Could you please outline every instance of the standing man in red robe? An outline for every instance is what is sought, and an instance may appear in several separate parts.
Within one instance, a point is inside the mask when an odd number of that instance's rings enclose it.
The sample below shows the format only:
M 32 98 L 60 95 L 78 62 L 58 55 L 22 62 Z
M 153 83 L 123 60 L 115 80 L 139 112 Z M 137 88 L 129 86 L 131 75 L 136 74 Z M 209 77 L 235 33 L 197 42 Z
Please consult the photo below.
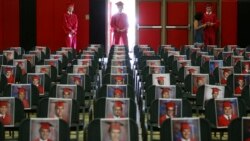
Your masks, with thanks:
M 128 39 L 127 35 L 128 25 L 128 21 L 127 16 L 126 14 L 122 12 L 123 8 L 123 2 L 120 1 L 116 3 L 117 6 L 119 11 L 118 13 L 112 16 L 111 21 L 111 26 L 113 30 L 114 33 L 113 38 L 115 44 L 119 44 L 120 42 L 120 37 L 122 41 L 125 46 L 128 46 Z
M 219 24 L 219 22 L 216 16 L 212 11 L 212 7 L 210 3 L 207 3 L 206 6 L 206 11 L 203 16 L 202 23 L 207 25 L 204 29 L 204 41 L 205 45 L 215 45 L 216 43 L 216 34 Z
M 75 49 L 76 49 L 77 43 L 77 36 L 78 20 L 77 15 L 73 13 L 74 9 L 74 4 L 69 2 L 67 11 L 64 15 L 64 29 L 66 36 L 65 40 L 66 44 L 67 47 L 71 47 Z

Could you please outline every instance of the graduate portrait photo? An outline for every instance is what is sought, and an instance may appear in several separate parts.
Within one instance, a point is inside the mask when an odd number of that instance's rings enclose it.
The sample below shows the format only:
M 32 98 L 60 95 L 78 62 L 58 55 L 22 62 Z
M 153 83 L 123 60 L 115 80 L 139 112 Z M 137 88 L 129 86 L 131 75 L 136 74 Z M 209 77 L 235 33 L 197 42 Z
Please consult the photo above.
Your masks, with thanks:
M 106 101 L 105 114 L 105 118 L 112 118 L 116 119 L 123 118 L 129 118 L 129 99 L 127 98 L 107 98 Z

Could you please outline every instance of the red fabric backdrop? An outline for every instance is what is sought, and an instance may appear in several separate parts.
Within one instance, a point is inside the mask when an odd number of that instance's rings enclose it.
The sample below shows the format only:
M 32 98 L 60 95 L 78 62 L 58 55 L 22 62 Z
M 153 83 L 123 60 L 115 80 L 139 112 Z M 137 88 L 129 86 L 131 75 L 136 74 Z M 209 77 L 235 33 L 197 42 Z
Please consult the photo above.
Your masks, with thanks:
M 66 0 L 37 0 L 37 45 L 41 45 L 48 46 L 53 51 L 54 51 L 61 47 L 65 46 L 65 35 L 62 27 L 63 21 L 63 15 L 66 11 L 67 9 L 67 5 L 68 1 Z M 89 0 L 79 0 L 77 1 L 75 0 L 75 9 L 74 13 L 77 14 L 78 18 L 79 25 L 78 29 L 77 46 L 78 49 L 85 48 L 89 43 L 89 20 L 85 18 L 87 17 L 85 16 L 89 14 Z
M 20 46 L 19 41 L 19 0 L 1 0 L 0 3 L 0 50 L 3 50 L 8 48 L 12 46 Z

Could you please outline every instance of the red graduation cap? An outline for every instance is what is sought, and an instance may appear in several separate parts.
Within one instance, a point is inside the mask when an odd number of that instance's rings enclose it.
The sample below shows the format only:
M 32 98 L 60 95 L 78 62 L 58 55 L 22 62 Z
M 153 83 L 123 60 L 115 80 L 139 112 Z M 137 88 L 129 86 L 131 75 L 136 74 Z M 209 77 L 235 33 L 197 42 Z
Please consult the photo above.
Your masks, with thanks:
M 188 73 L 194 73 L 196 70 L 197 69 L 191 68 L 187 70 L 190 72 Z
M 243 62 L 244 67 L 245 65 L 249 65 L 249 62 Z
M 223 103 L 223 107 L 231 107 L 232 106 L 230 101 L 224 101 Z
M 5 68 L 6 73 L 8 71 L 12 71 L 12 68 L 8 67 Z
M 74 76 L 73 79 L 75 81 L 80 81 L 82 79 L 80 77 Z
M 57 101 L 56 103 L 55 101 L 55 106 L 58 107 L 64 107 L 64 103 L 66 102 L 63 101 Z
M 123 69 L 121 68 L 117 68 L 117 72 L 123 72 Z
M 114 107 L 121 107 L 122 109 L 123 102 L 121 101 L 115 101 L 114 103 Z
M 196 77 L 196 79 L 197 81 L 202 80 L 205 78 L 201 76 L 200 76 Z
M 242 76 L 238 76 L 237 78 L 238 82 L 240 80 L 244 80 L 244 77 Z
M 237 62 L 241 60 L 241 58 L 237 57 L 235 59 L 234 57 L 234 62 Z
M 161 76 L 160 76 L 156 78 L 158 79 L 156 80 L 160 80 L 158 81 L 163 80 L 164 80 L 165 77 Z
M 68 88 L 63 88 L 63 91 L 69 93 L 69 95 L 71 91 L 72 93 L 72 89 Z
M 171 101 L 166 103 L 166 107 L 167 109 L 172 108 L 176 107 L 175 106 L 175 103 Z
M 19 88 L 18 89 L 18 94 L 25 93 L 26 91 L 26 89 L 22 87 L 21 87 Z
M 18 65 L 22 65 L 24 63 L 22 61 L 18 61 L 17 63 Z
M 7 107 L 9 102 L 7 101 L 0 101 L 0 107 L 6 106 Z
M 124 4 L 124 3 L 120 1 L 114 4 L 118 5 L 116 6 L 123 6 Z
M 113 130 L 111 129 L 117 130 L 121 130 L 121 124 L 116 122 L 114 122 L 110 124 L 109 130 Z
M 52 66 L 54 65 L 54 62 L 53 61 L 49 61 L 48 64 Z
M 205 56 L 204 58 L 204 62 L 205 60 L 206 62 L 210 60 L 210 57 L 209 56 Z
M 226 73 L 230 72 L 231 70 L 227 68 L 226 68 L 224 69 L 223 70 L 223 74 Z
M 72 2 L 70 2 L 66 4 L 68 5 L 66 6 L 70 7 L 74 7 L 74 3 Z
M 181 123 L 181 131 L 182 131 L 186 129 L 191 129 L 190 125 L 186 122 L 182 122 L 184 123 Z
M 46 72 L 47 70 L 47 68 L 41 68 L 40 71 L 42 72 Z
M 221 91 L 219 88 L 215 87 L 212 87 L 214 88 L 210 88 L 212 89 L 212 93 L 215 93 Z
M 57 59 L 61 58 L 59 57 L 61 56 L 55 56 L 52 58 Z
M 206 5 L 206 7 L 211 7 L 212 5 L 212 3 L 211 2 L 207 2 Z
M 123 76 L 115 76 L 115 80 L 120 81 L 124 80 L 123 79 Z
M 183 67 L 187 65 L 187 62 L 182 62 L 180 63 Z
M 80 67 L 79 69 L 78 67 L 78 71 L 84 71 L 85 68 L 84 67 Z
M 40 77 L 38 75 L 34 75 L 33 77 L 32 75 L 32 80 L 38 79 L 39 81 Z
M 160 93 L 164 94 L 163 93 L 171 91 L 171 88 L 162 88 L 162 92 Z
M 115 88 L 114 90 L 114 94 L 117 95 L 122 95 L 123 91 L 123 90 L 119 88 Z
M 41 122 L 40 125 L 40 129 L 46 129 L 50 130 L 50 127 L 53 125 L 48 122 Z

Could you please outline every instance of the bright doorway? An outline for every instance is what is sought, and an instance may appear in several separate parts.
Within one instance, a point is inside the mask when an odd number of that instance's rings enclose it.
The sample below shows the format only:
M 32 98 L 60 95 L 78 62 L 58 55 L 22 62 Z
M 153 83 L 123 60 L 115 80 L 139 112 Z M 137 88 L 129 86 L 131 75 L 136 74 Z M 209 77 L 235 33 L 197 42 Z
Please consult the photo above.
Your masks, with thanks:
M 111 16 L 117 13 L 118 11 L 117 7 L 115 3 L 119 1 L 121 1 L 124 3 L 124 7 L 123 12 L 127 14 L 128 18 L 129 25 L 128 34 L 127 32 L 129 47 L 129 51 L 133 51 L 133 48 L 135 44 L 136 38 L 136 10 L 135 6 L 136 4 L 136 0 L 107 0 L 107 8 L 108 10 L 106 18 L 106 38 L 106 49 L 107 47 L 106 53 L 109 53 L 110 48 L 113 42 L 113 34 L 111 31 L 110 20 L 111 22 Z

